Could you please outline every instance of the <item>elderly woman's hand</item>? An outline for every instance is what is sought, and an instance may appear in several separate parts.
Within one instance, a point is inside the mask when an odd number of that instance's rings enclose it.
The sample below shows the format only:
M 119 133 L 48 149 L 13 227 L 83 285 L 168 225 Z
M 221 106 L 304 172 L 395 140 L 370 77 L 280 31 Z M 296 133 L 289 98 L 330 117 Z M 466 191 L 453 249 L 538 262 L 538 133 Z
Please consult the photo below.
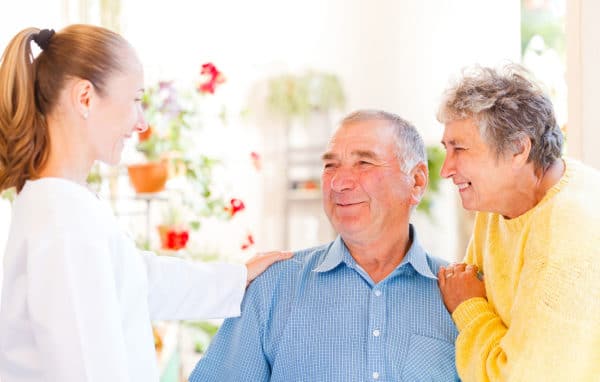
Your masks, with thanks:
M 440 267 L 438 274 L 438 284 L 446 307 L 451 314 L 463 302 L 471 298 L 480 297 L 486 298 L 486 294 L 484 282 L 478 276 L 478 266 L 461 263 L 450 265 L 447 267 Z

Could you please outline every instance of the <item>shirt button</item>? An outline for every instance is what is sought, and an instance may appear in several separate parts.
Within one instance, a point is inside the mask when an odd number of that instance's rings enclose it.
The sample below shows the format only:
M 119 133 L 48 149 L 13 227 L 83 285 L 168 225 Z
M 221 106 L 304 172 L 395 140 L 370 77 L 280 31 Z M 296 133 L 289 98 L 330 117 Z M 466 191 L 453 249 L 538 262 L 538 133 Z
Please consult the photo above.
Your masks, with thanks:
M 379 329 L 375 329 L 376 330 L 373 330 L 372 334 L 374 334 L 372 335 L 376 337 L 380 336 L 380 331 Z
M 380 374 L 376 371 L 372 373 L 372 375 L 373 379 L 377 380 L 379 378 Z
M 375 290 L 374 292 L 375 296 L 379 297 L 380 295 L 381 297 L 382 292 L 379 290 Z

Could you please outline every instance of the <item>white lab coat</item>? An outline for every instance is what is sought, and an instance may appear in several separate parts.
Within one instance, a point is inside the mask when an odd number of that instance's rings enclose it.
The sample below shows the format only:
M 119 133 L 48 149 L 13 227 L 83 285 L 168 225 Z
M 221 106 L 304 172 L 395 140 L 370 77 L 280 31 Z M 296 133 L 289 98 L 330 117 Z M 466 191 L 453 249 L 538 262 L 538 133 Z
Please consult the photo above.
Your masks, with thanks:
M 4 382 L 57 381 L 64 382 L 106 382 L 133 381 L 154 382 L 159 380 L 150 321 L 156 319 L 183 319 L 238 316 L 246 282 L 246 268 L 242 265 L 216 264 L 196 264 L 173 258 L 157 256 L 137 250 L 132 240 L 120 230 L 110 207 L 85 188 L 66 179 L 44 178 L 28 182 L 15 201 L 10 232 L 4 260 L 4 275 L 0 313 L 0 379 Z

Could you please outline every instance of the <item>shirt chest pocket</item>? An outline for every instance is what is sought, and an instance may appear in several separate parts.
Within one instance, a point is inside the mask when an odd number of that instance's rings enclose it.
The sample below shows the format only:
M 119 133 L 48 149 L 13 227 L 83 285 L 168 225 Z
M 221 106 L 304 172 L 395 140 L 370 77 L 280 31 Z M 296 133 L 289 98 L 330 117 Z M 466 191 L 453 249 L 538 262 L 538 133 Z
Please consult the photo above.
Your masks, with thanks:
M 422 381 L 458 381 L 455 365 L 455 347 L 453 343 L 430 337 L 416 334 L 412 334 L 409 341 L 408 353 L 402 369 L 402 381 L 409 381 L 413 382 Z

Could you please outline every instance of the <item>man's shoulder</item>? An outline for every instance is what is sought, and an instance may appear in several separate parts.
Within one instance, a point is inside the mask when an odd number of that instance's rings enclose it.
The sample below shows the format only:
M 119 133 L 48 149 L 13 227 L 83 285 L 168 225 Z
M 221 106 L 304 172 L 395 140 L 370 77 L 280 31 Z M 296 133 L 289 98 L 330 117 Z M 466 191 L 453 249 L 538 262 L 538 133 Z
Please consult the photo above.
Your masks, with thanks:
M 438 271 L 441 266 L 445 266 L 449 264 L 449 262 L 445 260 L 438 257 L 433 256 L 427 253 L 425 254 L 427 262 L 427 263 L 429 267 L 433 274 L 437 276 Z
M 303 274 L 312 271 L 318 264 L 333 243 L 329 243 L 317 246 L 294 251 L 294 255 L 292 258 L 278 262 L 269 267 L 265 272 L 256 279 L 253 283 L 263 287 L 276 283 L 294 280 Z

